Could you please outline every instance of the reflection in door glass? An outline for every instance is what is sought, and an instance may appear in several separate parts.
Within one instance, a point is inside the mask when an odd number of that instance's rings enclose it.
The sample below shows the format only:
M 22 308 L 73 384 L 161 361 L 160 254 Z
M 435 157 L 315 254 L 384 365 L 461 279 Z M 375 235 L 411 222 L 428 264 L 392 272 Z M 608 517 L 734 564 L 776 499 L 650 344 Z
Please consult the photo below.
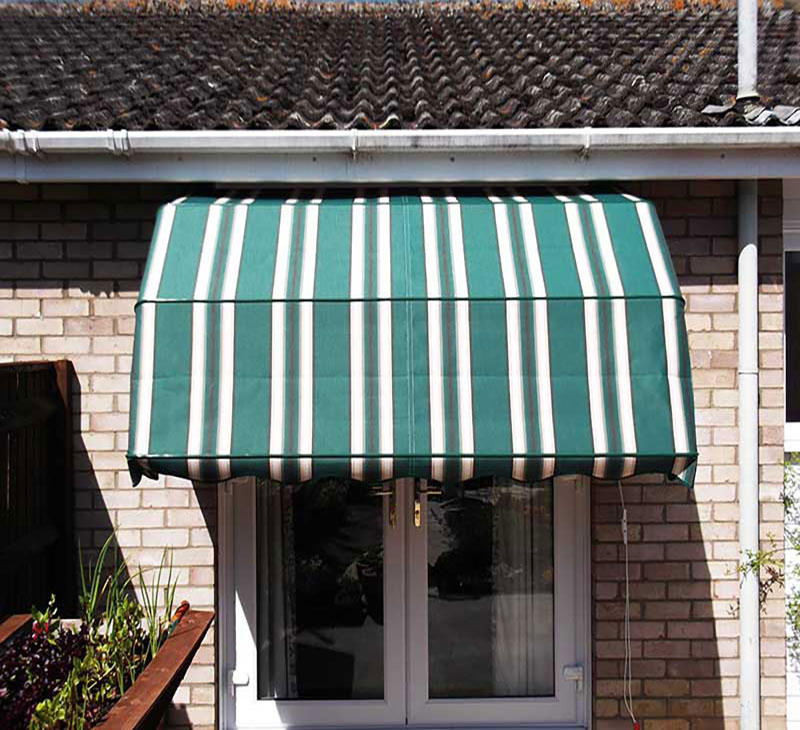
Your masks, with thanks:
M 429 588 L 428 593 L 429 693 L 430 698 L 518 697 L 552 696 L 554 692 L 553 593 L 553 502 L 552 481 L 529 486 L 502 480 L 475 480 L 469 487 L 453 486 L 445 488 L 442 494 L 428 497 L 427 523 Z
M 260 699 L 379 699 L 383 697 L 383 531 L 381 498 L 372 495 L 366 485 L 342 480 L 325 479 L 295 487 L 260 481 L 257 489 L 258 589 L 258 690 Z

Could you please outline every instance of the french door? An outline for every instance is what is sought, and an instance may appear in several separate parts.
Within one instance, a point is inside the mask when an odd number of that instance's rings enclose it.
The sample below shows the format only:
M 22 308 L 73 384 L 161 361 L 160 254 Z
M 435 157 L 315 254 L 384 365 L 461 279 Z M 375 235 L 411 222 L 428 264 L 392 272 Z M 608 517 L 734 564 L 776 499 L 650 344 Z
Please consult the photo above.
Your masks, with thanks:
M 248 479 L 220 487 L 219 589 L 221 726 L 233 728 L 476 725 L 540 725 L 544 727 L 586 727 L 589 610 L 587 487 L 581 478 L 559 478 L 533 485 L 490 480 L 439 489 L 411 479 L 376 488 L 335 479 L 291 488 Z

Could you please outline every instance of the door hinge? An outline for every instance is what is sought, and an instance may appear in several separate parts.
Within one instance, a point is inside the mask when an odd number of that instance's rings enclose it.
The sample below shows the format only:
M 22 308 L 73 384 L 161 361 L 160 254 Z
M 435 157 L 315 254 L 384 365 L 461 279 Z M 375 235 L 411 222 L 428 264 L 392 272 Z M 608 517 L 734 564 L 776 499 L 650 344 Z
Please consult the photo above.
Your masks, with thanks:
M 562 674 L 564 679 L 568 681 L 572 681 L 576 682 L 576 688 L 579 693 L 584 691 L 584 669 L 582 665 L 569 665 L 563 667 Z
M 237 669 L 235 670 L 231 670 L 229 674 L 229 680 L 231 685 L 235 687 L 243 686 L 247 686 L 250 680 L 249 675 L 246 671 Z

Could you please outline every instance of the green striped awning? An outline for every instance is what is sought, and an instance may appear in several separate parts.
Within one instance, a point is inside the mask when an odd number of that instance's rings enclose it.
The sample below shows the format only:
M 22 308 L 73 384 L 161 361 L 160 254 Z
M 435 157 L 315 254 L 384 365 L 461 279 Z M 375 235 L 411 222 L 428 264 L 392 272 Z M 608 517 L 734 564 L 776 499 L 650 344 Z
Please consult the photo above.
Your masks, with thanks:
M 684 305 L 653 205 L 630 195 L 374 195 L 360 197 L 335 192 L 322 198 L 182 198 L 160 209 L 137 308 L 128 460 L 134 477 L 163 473 L 205 481 L 254 474 L 290 483 L 326 475 L 375 480 L 412 476 L 450 483 L 488 474 L 532 481 L 560 474 L 584 474 L 613 479 L 641 473 L 663 473 L 692 484 L 696 451 L 689 355 L 683 313 Z

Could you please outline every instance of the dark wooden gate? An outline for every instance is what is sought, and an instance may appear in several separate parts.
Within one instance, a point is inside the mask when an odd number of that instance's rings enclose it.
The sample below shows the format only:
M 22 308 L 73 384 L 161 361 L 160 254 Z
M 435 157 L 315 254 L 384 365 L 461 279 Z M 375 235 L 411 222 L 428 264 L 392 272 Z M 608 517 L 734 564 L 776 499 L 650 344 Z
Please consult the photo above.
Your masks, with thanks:
M 44 608 L 51 593 L 55 593 L 63 614 L 69 616 L 74 611 L 75 575 L 73 533 L 73 455 L 71 393 L 72 368 L 68 360 L 54 362 L 0 364 L 0 615 L 30 611 L 32 604 Z

